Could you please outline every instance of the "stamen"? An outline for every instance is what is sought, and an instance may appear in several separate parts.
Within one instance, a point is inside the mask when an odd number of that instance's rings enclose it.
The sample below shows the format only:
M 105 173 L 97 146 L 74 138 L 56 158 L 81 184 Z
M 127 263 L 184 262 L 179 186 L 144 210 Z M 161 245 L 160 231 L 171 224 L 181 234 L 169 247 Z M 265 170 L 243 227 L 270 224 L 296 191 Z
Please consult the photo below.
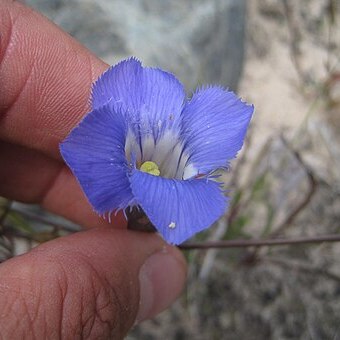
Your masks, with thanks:
M 141 165 L 140 170 L 143 172 L 145 172 L 155 176 L 159 176 L 160 175 L 160 171 L 157 164 L 154 162 L 150 161 L 146 161 Z

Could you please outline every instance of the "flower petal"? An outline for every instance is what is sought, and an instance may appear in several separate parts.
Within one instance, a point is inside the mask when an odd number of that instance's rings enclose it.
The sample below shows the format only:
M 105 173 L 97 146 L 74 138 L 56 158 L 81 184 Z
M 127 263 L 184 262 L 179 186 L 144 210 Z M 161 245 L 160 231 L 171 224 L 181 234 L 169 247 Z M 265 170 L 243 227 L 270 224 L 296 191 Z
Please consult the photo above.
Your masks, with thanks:
M 188 102 L 183 111 L 183 118 L 182 122 L 183 126 L 182 133 L 185 146 L 185 151 L 189 156 L 187 166 L 190 166 L 190 174 L 207 173 L 216 169 L 227 166 L 228 161 L 235 157 L 242 146 L 244 139 L 253 111 L 253 106 L 242 102 L 232 91 L 227 91 L 220 87 L 210 87 L 195 92 L 191 100 Z M 189 177 L 185 174 L 184 178 Z
M 179 126 L 181 122 L 181 114 L 185 97 L 185 93 L 182 84 L 171 74 L 158 69 L 150 68 L 143 68 L 143 83 L 141 84 L 143 93 L 142 98 L 143 104 L 140 109 L 140 117 L 141 129 L 140 131 L 143 135 L 152 133 L 151 134 L 157 142 L 167 129 L 174 130 L 179 133 Z
M 179 141 L 181 118 L 181 114 L 185 97 L 185 93 L 182 84 L 171 74 L 158 69 L 150 68 L 143 68 L 138 60 L 134 58 L 130 58 L 108 69 L 97 81 L 94 85 L 92 92 L 92 104 L 94 109 L 99 107 L 109 102 L 117 109 L 123 113 L 127 123 L 128 130 L 126 148 L 128 158 L 130 159 L 131 152 L 135 154 L 138 163 L 149 160 L 154 160 L 157 164 L 161 164 L 167 159 Z M 166 146 L 161 140 L 166 139 Z
M 113 66 L 103 73 L 94 84 L 92 90 L 92 95 L 91 100 L 93 109 L 96 109 L 106 104 L 110 101 L 117 107 L 121 107 L 123 113 L 130 110 L 134 111 L 138 111 L 141 105 L 141 86 L 143 69 L 140 61 L 134 58 L 129 58 L 131 59 L 124 60 Z
M 126 119 L 137 138 L 152 135 L 155 141 L 163 134 L 166 128 L 171 129 L 179 126 L 181 113 L 185 97 L 185 93 L 182 84 L 171 74 L 162 70 L 153 68 L 143 68 L 139 60 L 135 58 L 129 58 L 108 69 L 95 83 L 92 90 L 92 102 L 93 110 L 102 106 L 111 101 L 115 108 L 120 108 L 122 113 L 126 114 Z
M 151 175 L 134 169 L 130 179 L 132 191 L 136 199 L 136 202 L 140 205 L 151 221 L 166 241 L 172 244 L 179 244 L 198 232 L 208 227 L 222 215 L 226 209 L 227 201 L 221 190 L 219 183 L 205 179 L 195 179 L 186 181 L 169 179 Z
M 121 113 L 115 111 L 110 103 L 89 113 L 71 133 L 60 146 L 60 150 L 64 159 L 76 177 L 90 202 L 96 211 L 101 214 L 110 213 L 114 210 L 126 208 L 133 199 L 129 181 L 127 175 L 127 165 L 124 148 L 126 133 L 126 123 Z

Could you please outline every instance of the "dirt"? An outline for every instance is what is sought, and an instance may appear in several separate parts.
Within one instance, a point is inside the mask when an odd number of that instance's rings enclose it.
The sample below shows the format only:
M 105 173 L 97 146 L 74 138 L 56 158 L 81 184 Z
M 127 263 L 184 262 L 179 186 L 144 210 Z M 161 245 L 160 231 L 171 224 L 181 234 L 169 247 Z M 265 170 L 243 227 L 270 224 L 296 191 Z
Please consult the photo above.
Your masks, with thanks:
M 249 221 L 239 230 L 239 237 L 269 237 L 300 204 L 301 209 L 281 233 L 281 237 L 296 237 L 340 233 L 340 174 L 339 135 L 340 113 L 338 76 L 340 68 L 339 59 L 340 46 L 339 7 L 332 1 L 257 1 L 248 2 L 246 60 L 239 90 L 241 96 L 255 105 L 256 111 L 252 124 L 251 136 L 241 157 L 240 165 L 234 164 L 238 176 L 228 175 L 234 182 L 234 190 L 241 187 L 248 199 L 241 200 L 241 216 Z M 227 249 L 218 251 L 208 260 L 207 252 L 197 251 L 188 254 L 190 266 L 189 279 L 186 291 L 173 307 L 158 317 L 139 326 L 131 333 L 129 339 L 231 339 L 340 339 L 340 244 L 321 243 L 316 245 L 292 246 L 242 250 Z M 202 278 L 202 267 L 208 263 L 208 268 Z M 268 229 L 265 225 L 272 213 L 272 218 Z M 310 172 L 317 183 L 311 185 Z M 264 179 L 260 187 L 257 181 L 262 175 Z
M 198 236 L 196 240 L 274 237 L 279 229 L 279 237 L 292 238 L 340 233 L 340 62 L 340 6 L 337 0 L 253 0 L 247 2 L 246 31 L 245 45 L 242 39 L 236 52 L 227 54 L 228 48 L 215 43 L 214 21 L 216 10 L 212 1 L 200 1 L 196 7 L 191 0 L 174 6 L 169 1 L 165 4 L 172 9 L 167 22 L 160 18 L 162 3 L 154 1 L 127 2 L 43 0 L 26 0 L 29 4 L 38 8 L 80 40 L 108 60 L 145 51 L 145 58 L 149 64 L 169 65 L 173 71 L 185 74 L 184 82 L 191 86 L 202 80 L 199 73 L 191 77 L 193 71 L 204 69 L 216 59 L 220 61 L 229 57 L 238 59 L 237 67 L 230 67 L 230 60 L 205 74 L 210 83 L 220 70 L 229 70 L 219 76 L 221 81 L 229 80 L 236 89 L 244 55 L 243 74 L 238 85 L 238 94 L 255 105 L 256 110 L 245 147 L 226 178 L 234 202 L 225 218 L 208 231 Z M 257 339 L 340 339 L 340 243 L 320 243 L 307 245 L 236 249 L 187 251 L 189 270 L 186 290 L 172 307 L 154 319 L 135 326 L 126 339 Z M 238 32 L 234 25 L 224 23 L 224 14 L 230 12 L 229 2 L 218 1 L 223 11 L 217 16 L 219 28 L 236 29 L 229 32 Z M 150 36 L 153 48 L 138 37 L 141 18 L 145 18 L 143 12 L 136 12 L 136 8 L 148 12 L 148 19 L 142 26 Z M 169 31 L 168 41 L 156 34 L 153 26 Z M 173 53 L 169 53 L 170 41 L 184 38 Z M 87 24 L 78 10 L 85 14 L 96 13 Z M 186 8 L 179 20 L 174 13 L 182 7 Z M 111 20 L 106 13 L 118 13 L 118 21 Z M 236 41 L 224 39 L 224 30 L 218 29 L 218 35 L 225 42 Z M 168 30 L 170 24 L 178 21 L 178 30 Z M 134 20 L 123 25 L 129 12 Z M 99 4 L 108 11 L 92 11 Z M 190 30 L 182 29 L 187 22 L 192 26 Z M 121 5 L 124 15 L 115 9 Z M 238 10 L 243 11 L 243 1 Z M 230 77 L 231 68 L 236 72 Z M 240 38 L 244 33 L 241 26 Z M 105 20 L 98 17 L 105 14 Z M 138 51 L 132 50 L 136 44 Z M 204 43 L 209 47 L 203 50 Z M 129 33 L 133 39 L 128 41 Z

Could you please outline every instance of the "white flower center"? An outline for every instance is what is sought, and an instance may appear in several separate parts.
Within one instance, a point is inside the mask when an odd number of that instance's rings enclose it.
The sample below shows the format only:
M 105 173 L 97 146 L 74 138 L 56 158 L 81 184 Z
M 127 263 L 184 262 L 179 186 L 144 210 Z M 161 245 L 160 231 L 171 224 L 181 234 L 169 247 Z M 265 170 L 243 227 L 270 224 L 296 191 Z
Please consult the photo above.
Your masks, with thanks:
M 136 161 L 138 170 L 145 162 L 152 162 L 156 164 L 160 172 L 160 176 L 167 178 L 182 179 L 187 179 L 196 175 L 198 172 L 192 164 L 188 163 L 189 155 L 183 150 L 183 146 L 178 137 L 172 131 L 166 131 L 163 136 L 156 143 L 152 135 L 145 136 L 141 141 L 136 140 L 134 133 L 129 129 L 126 139 L 125 148 L 126 160 L 131 161 L 132 154 Z

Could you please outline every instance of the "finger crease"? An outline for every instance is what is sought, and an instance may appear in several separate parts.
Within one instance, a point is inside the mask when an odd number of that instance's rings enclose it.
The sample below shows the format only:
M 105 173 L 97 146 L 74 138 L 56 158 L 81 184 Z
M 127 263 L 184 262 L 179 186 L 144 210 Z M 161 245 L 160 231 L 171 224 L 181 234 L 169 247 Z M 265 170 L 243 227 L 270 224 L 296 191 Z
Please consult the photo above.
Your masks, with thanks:
M 32 76 L 35 64 L 35 62 L 34 61 L 30 67 L 30 68 L 29 72 L 27 76 L 20 87 L 18 92 L 14 97 L 9 103 L 10 104 L 6 105 L 5 114 L 7 114 L 12 110 L 15 105 L 19 100 L 19 99 L 23 93 Z

